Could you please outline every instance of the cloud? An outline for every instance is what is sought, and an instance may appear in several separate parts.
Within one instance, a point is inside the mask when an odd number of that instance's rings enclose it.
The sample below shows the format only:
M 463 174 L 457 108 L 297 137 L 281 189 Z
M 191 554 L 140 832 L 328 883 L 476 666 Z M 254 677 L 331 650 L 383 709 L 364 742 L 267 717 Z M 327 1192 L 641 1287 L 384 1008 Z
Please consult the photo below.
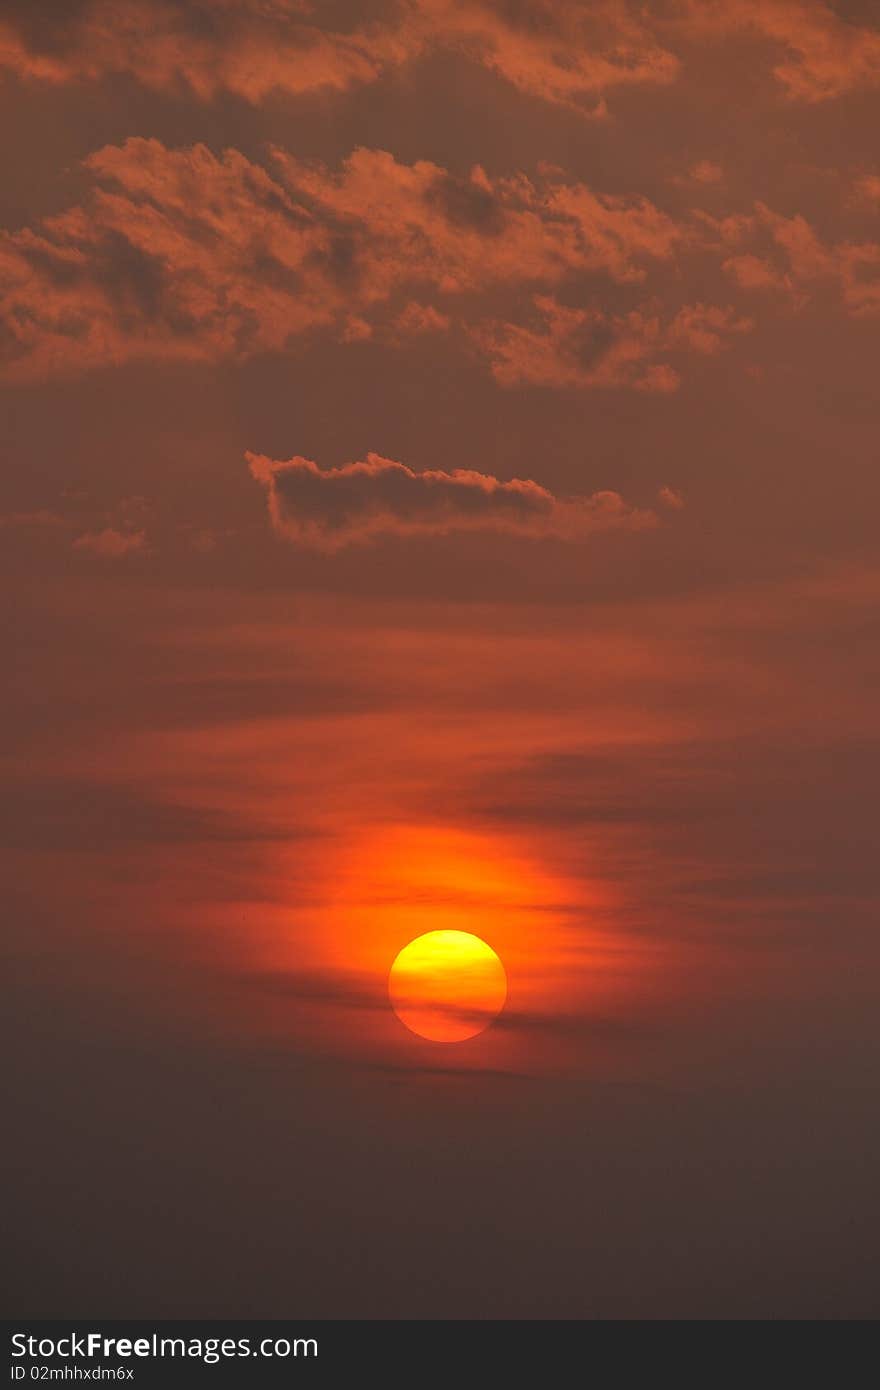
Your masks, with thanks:
M 776 268 L 766 259 L 751 253 L 728 257 L 723 263 L 722 269 L 734 279 L 740 288 L 747 290 L 790 290 L 792 286 L 791 278 Z
M 185 6 L 161 0 L 93 0 L 68 6 L 64 13 L 11 0 L 0 26 L 0 64 L 26 80 L 56 83 L 99 79 L 123 73 L 149 89 L 175 91 L 183 87 L 199 100 L 210 101 L 225 91 L 255 105 L 277 91 L 297 97 L 319 91 L 341 91 L 367 84 L 432 52 L 454 53 L 495 74 L 529 96 L 599 116 L 605 113 L 603 93 L 621 85 L 670 83 L 678 73 L 679 63 L 625 0 L 608 0 L 587 6 L 561 6 L 540 0 L 520 6 L 501 0 L 404 0 L 401 4 L 373 6 L 373 12 L 349 27 L 322 24 L 306 0 L 189 0 Z
M 11 538 L 17 535 L 30 544 L 48 541 L 55 545 L 98 556 L 105 560 L 118 560 L 130 555 L 147 553 L 150 549 L 145 525 L 153 512 L 144 498 L 139 496 L 124 497 L 107 506 L 85 492 L 65 491 L 59 496 L 57 509 L 44 508 L 0 514 L 0 532 L 5 532 Z
M 723 183 L 725 177 L 723 167 L 716 162 L 706 159 L 702 159 L 692 164 L 685 173 L 672 176 L 671 182 L 680 187 L 687 189 L 691 188 L 695 185 L 718 185 Z
M 84 533 L 73 541 L 73 549 L 87 551 L 106 559 L 119 559 L 132 554 L 145 552 L 148 548 L 144 531 L 124 531 L 111 527 L 107 527 L 97 532 Z
M 722 182 L 724 175 L 723 168 L 716 162 L 704 159 L 692 165 L 689 171 L 690 178 L 697 183 L 708 184 Z
M 650 264 L 671 260 L 685 234 L 675 221 L 644 197 L 597 193 L 581 181 L 567 182 L 561 171 L 546 165 L 533 180 L 521 173 L 491 179 L 478 164 L 463 178 L 425 159 L 406 166 L 383 150 L 356 149 L 335 173 L 321 163 L 307 163 L 276 147 L 273 164 L 289 196 L 306 204 L 312 215 L 348 236 L 338 248 L 342 269 L 360 268 L 364 294 L 379 298 L 400 281 L 427 282 L 442 292 L 454 294 L 528 281 L 555 283 L 571 272 L 597 272 L 619 283 L 642 281 Z
M 422 0 L 417 7 L 436 43 L 460 49 L 475 61 L 500 75 L 523 93 L 602 117 L 607 113 L 601 94 L 615 86 L 641 84 L 655 85 L 671 83 L 678 75 L 680 63 L 651 30 L 640 8 L 618 0 L 604 0 L 586 5 L 559 5 L 550 0 L 535 0 L 526 4 L 512 4 L 504 0 Z
M 644 198 L 603 195 L 548 169 L 535 182 L 519 174 L 492 180 L 478 166 L 461 178 L 426 160 L 407 166 L 385 151 L 358 149 L 336 170 L 273 150 L 271 173 L 232 149 L 218 157 L 202 145 L 171 151 L 154 139 L 134 139 L 96 151 L 84 163 L 93 185 L 88 201 L 15 233 L 0 233 L 0 366 L 9 378 L 26 379 L 137 360 L 212 361 L 285 351 L 301 335 L 320 330 L 341 341 L 362 341 L 384 327 L 391 342 L 413 331 L 444 327 L 452 315 L 479 317 L 481 296 L 494 288 L 553 287 L 571 275 L 596 274 L 623 285 L 642 281 L 649 265 L 671 261 L 684 234 L 674 221 Z
M 534 297 L 539 319 L 538 327 L 500 321 L 476 327 L 471 334 L 476 345 L 488 359 L 494 377 L 502 386 L 526 385 L 577 388 L 631 385 L 640 389 L 666 391 L 678 389 L 679 377 L 671 368 L 663 367 L 664 375 L 657 376 L 656 364 L 646 366 L 646 360 L 658 350 L 660 341 L 660 320 L 639 311 L 613 318 L 598 309 L 570 308 L 545 295 Z
M 0 65 L 27 79 L 57 84 L 125 74 L 149 89 L 173 92 L 183 87 L 199 100 L 208 101 L 225 91 L 255 105 L 279 90 L 295 96 L 326 90 L 339 91 L 376 80 L 384 70 L 413 56 L 423 45 L 419 36 L 405 25 L 365 23 L 343 32 L 311 22 L 308 5 L 297 0 L 190 0 L 184 5 L 154 0 L 95 0 L 72 6 L 65 19 L 47 13 L 42 24 L 31 6 L 12 5 L 0 26 Z
M 755 326 L 751 318 L 728 305 L 680 302 L 688 255 L 713 258 L 739 290 L 778 292 L 801 308 L 822 285 L 837 292 L 842 309 L 855 317 L 880 313 L 880 241 L 824 241 L 802 214 L 784 215 L 764 204 L 719 218 L 701 210 L 680 222 L 644 197 L 603 194 L 547 165 L 530 178 L 521 173 L 491 177 L 479 165 L 460 176 L 430 161 L 402 162 L 384 150 L 357 149 L 336 168 L 273 148 L 268 169 L 232 149 L 218 156 L 202 145 L 170 150 L 157 140 L 135 139 L 94 152 L 84 163 L 92 188 L 82 203 L 14 233 L 0 233 L 0 375 L 17 382 L 140 360 L 212 362 L 293 351 L 307 335 L 321 334 L 336 342 L 401 346 L 420 333 L 470 347 L 500 384 L 582 389 L 625 388 L 663 395 L 679 387 L 686 357 L 712 355 Z
M 674 510 L 682 510 L 686 504 L 683 495 L 678 491 L 668 486 L 664 485 L 658 490 L 658 498 L 663 505 L 668 508 Z
M 773 62 L 772 72 L 791 101 L 816 103 L 840 97 L 859 88 L 880 87 L 880 29 L 848 19 L 822 0 L 682 0 L 678 20 L 682 33 L 692 39 L 724 40 L 746 32 L 784 54 L 780 61 Z
M 670 361 L 656 360 L 677 353 L 713 354 L 720 350 L 727 336 L 750 331 L 753 321 L 738 316 L 733 309 L 701 304 L 685 306 L 665 325 L 654 305 L 643 306 L 621 315 L 610 315 L 597 308 L 581 309 L 563 305 L 551 296 L 534 296 L 539 326 L 499 322 L 477 326 L 472 332 L 473 341 L 489 361 L 494 378 L 503 386 L 529 385 L 579 389 L 631 387 L 644 392 L 667 394 L 678 389 L 682 377 Z
M 880 204 L 880 175 L 874 174 L 867 174 L 857 179 L 855 183 L 855 194 L 857 198 L 873 204 Z
M 865 317 L 880 313 L 880 241 L 853 241 L 825 242 L 806 218 L 798 213 L 787 217 L 759 201 L 752 216 L 740 218 L 726 229 L 719 223 L 715 224 L 722 234 L 747 246 L 723 261 L 723 269 L 742 289 L 783 292 L 798 309 L 807 304 L 813 293 L 824 286 L 838 292 L 843 309 L 853 317 Z
M 151 90 L 177 93 L 182 89 L 206 103 L 226 92 L 255 106 L 278 92 L 297 98 L 316 93 L 342 93 L 377 81 L 433 54 L 453 55 L 491 73 L 524 95 L 592 117 L 607 116 L 606 94 L 625 86 L 666 86 L 679 78 L 683 64 L 675 49 L 731 42 L 746 34 L 762 47 L 761 57 L 791 101 L 817 103 L 880 84 L 880 30 L 846 17 L 821 0 L 675 0 L 645 4 L 616 0 L 564 5 L 547 0 L 414 0 L 355 8 L 356 21 L 347 23 L 339 10 L 322 24 L 320 11 L 305 0 L 122 0 L 71 0 L 66 5 L 7 0 L 0 26 L 0 66 L 27 81 L 58 85 L 124 75 Z
M 440 313 L 432 306 L 410 301 L 393 322 L 393 326 L 399 334 L 408 336 L 447 331 L 451 323 L 448 316 Z
M 681 223 L 644 197 L 604 194 L 545 165 L 531 179 L 521 173 L 491 177 L 479 165 L 460 176 L 430 161 L 402 162 L 384 150 L 357 149 L 336 168 L 273 149 L 268 169 L 232 149 L 218 156 L 202 145 L 170 150 L 157 140 L 135 138 L 94 152 L 84 163 L 92 186 L 84 202 L 14 233 L 0 233 L 0 376 L 18 382 L 137 361 L 216 362 L 291 351 L 308 335 L 321 334 L 337 342 L 401 346 L 420 333 L 471 347 L 500 385 L 585 389 L 622 388 L 663 395 L 678 389 L 686 357 L 713 355 L 755 325 L 730 305 L 679 302 L 687 254 L 712 256 L 741 291 L 777 291 L 801 308 L 822 285 L 837 291 L 842 308 L 854 317 L 880 313 L 880 242 L 866 240 L 826 243 L 802 215 L 781 215 L 763 203 L 719 219 L 704 211 Z
M 857 317 L 880 313 L 880 243 L 874 242 L 825 244 L 803 216 L 786 217 L 759 203 L 757 209 L 759 222 L 767 229 L 779 256 L 786 263 L 790 282 L 796 289 L 825 281 L 837 287 L 846 311 Z
M 616 492 L 600 492 L 587 497 L 560 499 L 533 481 L 515 479 L 505 483 L 491 475 L 465 469 L 415 471 L 401 463 L 370 453 L 365 460 L 325 470 L 301 456 L 280 462 L 248 452 L 247 459 L 252 475 L 266 489 L 272 525 L 278 534 L 300 544 L 330 551 L 384 535 L 448 534 L 454 532 L 488 530 L 533 538 L 550 537 L 576 541 L 594 532 L 609 529 L 643 529 L 657 524 L 656 514 L 629 507 Z
M 666 347 L 670 349 L 680 348 L 702 355 L 714 355 L 723 348 L 727 337 L 751 332 L 754 327 L 754 320 L 738 314 L 733 308 L 698 303 L 685 306 L 674 317 L 665 334 Z

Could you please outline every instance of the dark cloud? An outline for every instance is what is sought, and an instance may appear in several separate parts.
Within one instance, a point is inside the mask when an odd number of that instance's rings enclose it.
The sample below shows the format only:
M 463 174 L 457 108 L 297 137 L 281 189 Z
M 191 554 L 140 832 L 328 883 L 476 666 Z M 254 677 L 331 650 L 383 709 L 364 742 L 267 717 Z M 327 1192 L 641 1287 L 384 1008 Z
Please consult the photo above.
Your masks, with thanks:
M 362 461 L 327 470 L 300 456 L 280 463 L 250 452 L 247 457 L 253 477 L 267 489 L 271 519 L 276 530 L 287 539 L 329 550 L 386 534 L 406 535 L 476 530 L 493 530 L 525 536 L 578 540 L 595 531 L 617 527 L 636 529 L 657 523 L 654 514 L 629 508 L 616 493 L 598 493 L 588 498 L 560 500 L 531 480 L 503 482 L 493 476 L 466 469 L 413 471 L 405 465 L 371 453 Z

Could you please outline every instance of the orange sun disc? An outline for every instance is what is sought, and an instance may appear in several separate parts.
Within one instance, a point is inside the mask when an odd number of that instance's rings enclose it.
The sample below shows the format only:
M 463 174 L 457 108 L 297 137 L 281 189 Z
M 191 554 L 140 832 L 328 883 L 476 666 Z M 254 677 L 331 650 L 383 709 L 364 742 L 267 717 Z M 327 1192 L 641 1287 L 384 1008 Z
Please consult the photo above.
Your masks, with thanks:
M 431 1041 L 454 1042 L 471 1038 L 486 1029 L 503 1009 L 507 995 L 507 980 L 501 960 L 486 942 L 471 933 L 453 930 L 438 930 L 419 936 L 401 950 L 392 964 L 388 985 L 391 1003 L 398 1018 L 413 1032 Z

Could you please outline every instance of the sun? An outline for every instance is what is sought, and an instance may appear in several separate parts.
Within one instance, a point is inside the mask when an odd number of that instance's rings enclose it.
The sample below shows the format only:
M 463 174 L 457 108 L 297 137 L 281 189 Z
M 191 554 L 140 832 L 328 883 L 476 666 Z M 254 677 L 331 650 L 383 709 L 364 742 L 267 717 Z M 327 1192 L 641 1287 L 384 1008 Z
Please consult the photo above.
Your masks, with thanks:
M 475 1036 L 485 1030 L 503 1009 L 507 995 L 507 979 L 501 960 L 492 948 L 478 936 L 458 930 L 436 930 L 415 938 L 398 953 L 391 967 L 388 985 L 390 1001 L 397 1016 L 406 1027 L 423 1038 L 439 1042 L 459 1042 Z

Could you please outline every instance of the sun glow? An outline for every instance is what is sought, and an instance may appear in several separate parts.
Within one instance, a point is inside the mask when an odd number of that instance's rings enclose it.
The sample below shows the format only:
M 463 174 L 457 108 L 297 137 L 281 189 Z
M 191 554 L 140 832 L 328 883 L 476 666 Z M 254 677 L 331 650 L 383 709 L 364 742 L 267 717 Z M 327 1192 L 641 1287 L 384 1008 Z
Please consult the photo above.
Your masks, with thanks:
M 530 1068 L 559 1064 L 571 1031 L 553 1022 L 592 1010 L 607 1013 L 632 989 L 633 954 L 606 927 L 612 901 L 602 882 L 571 881 L 517 837 L 427 824 L 382 825 L 337 841 L 317 838 L 279 856 L 275 885 L 277 910 L 265 901 L 255 904 L 249 938 L 252 957 L 261 959 L 265 970 L 290 982 L 290 994 L 280 988 L 276 1002 L 260 997 L 260 1026 L 308 1032 L 330 1051 L 357 1047 L 362 1053 L 394 1059 L 414 1034 L 433 1041 L 475 1040 L 473 1047 L 456 1050 L 455 1066 L 469 1067 L 479 1057 L 497 1067 Z M 503 1010 L 506 1027 L 490 1027 Z
M 471 933 L 454 930 L 438 930 L 423 935 L 412 941 L 399 952 L 392 965 L 388 985 L 391 1002 L 397 1016 L 406 1027 L 423 1038 L 440 1042 L 458 1042 L 476 1036 L 491 1024 L 504 1007 L 507 995 L 507 980 L 501 960 L 486 942 Z

